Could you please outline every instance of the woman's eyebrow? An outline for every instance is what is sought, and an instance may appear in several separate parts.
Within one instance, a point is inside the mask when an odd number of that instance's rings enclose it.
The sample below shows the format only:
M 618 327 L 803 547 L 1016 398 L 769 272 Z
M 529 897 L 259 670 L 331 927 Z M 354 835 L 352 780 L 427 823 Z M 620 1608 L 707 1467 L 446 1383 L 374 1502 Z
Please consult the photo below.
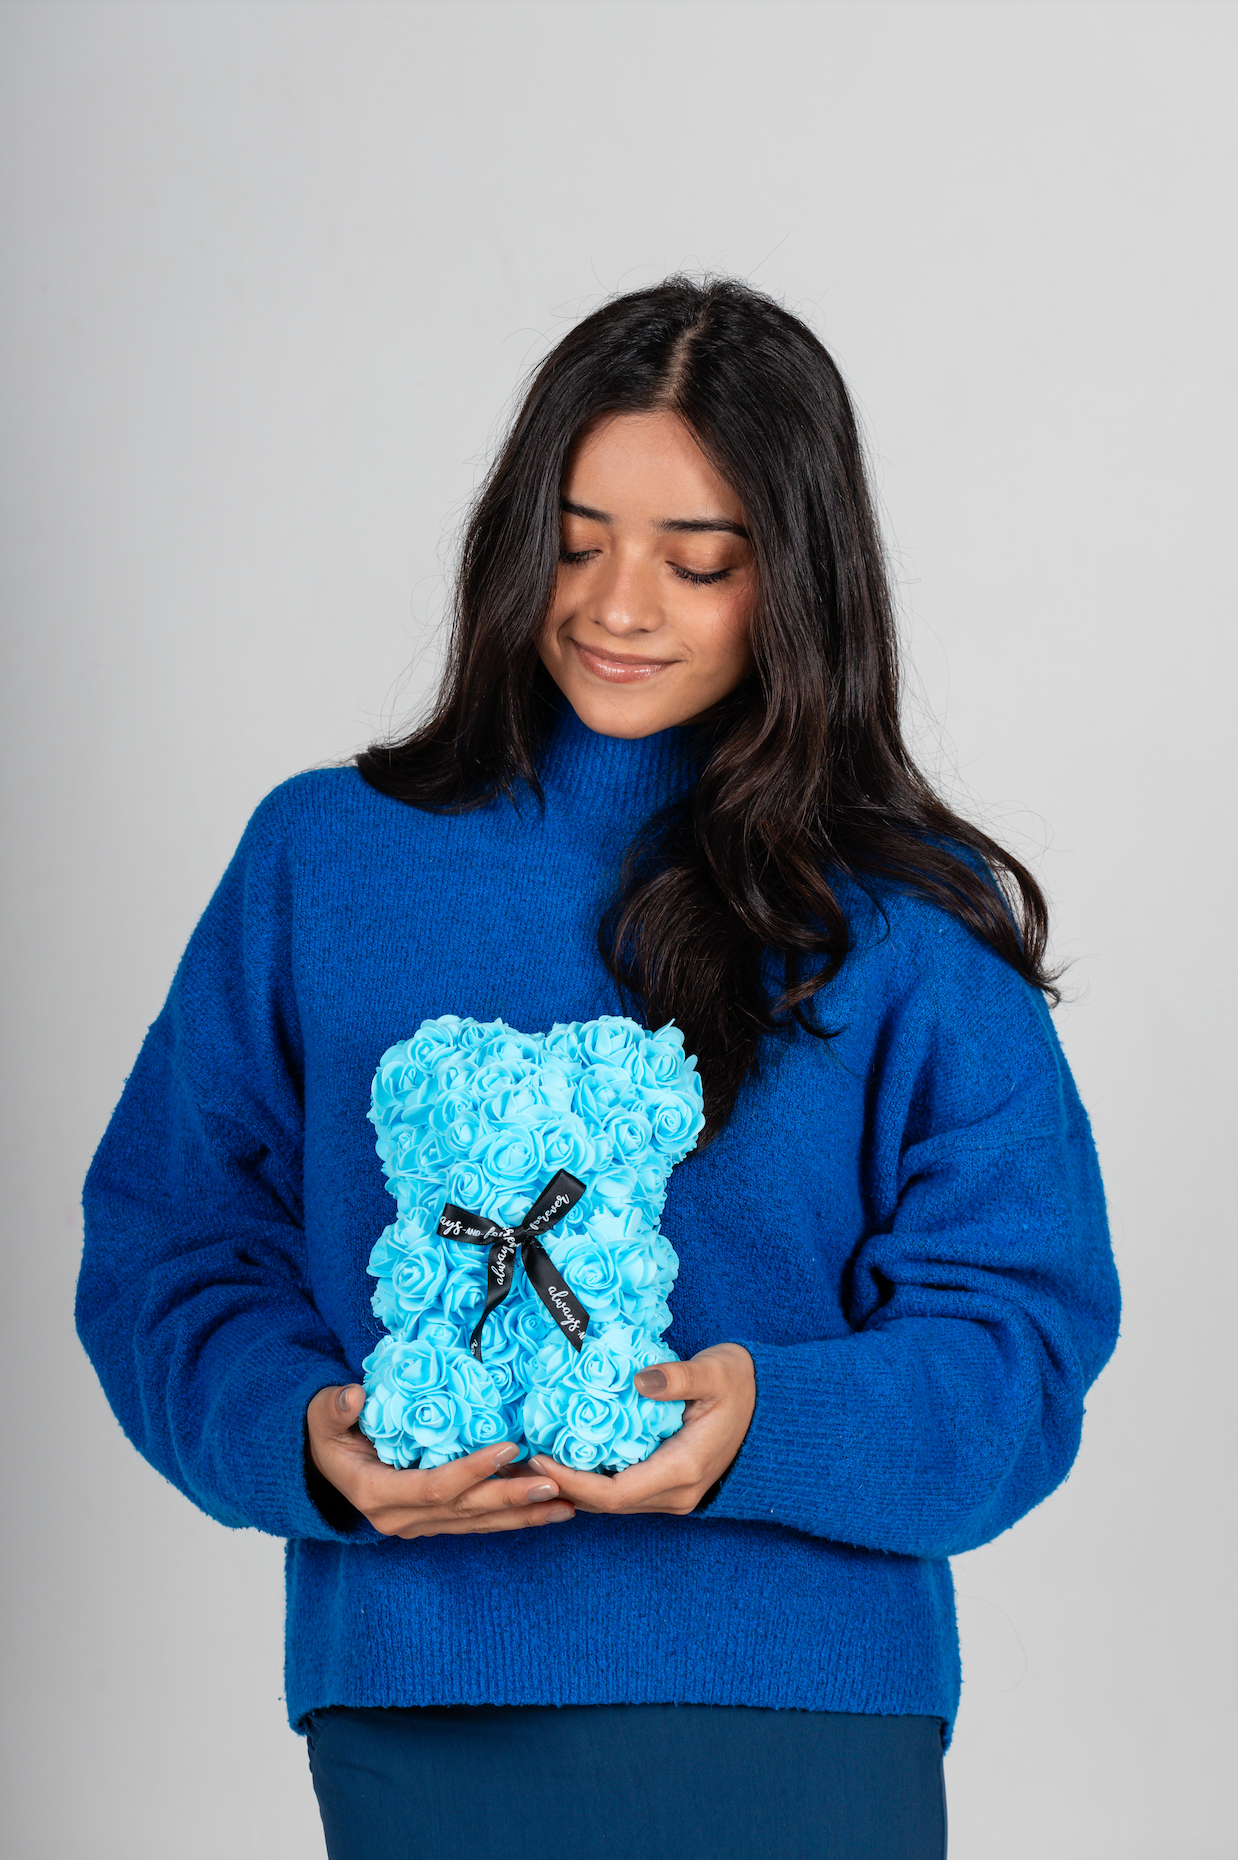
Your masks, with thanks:
M 748 531 L 740 524 L 721 517 L 712 516 L 698 519 L 662 519 L 655 526 L 663 532 L 684 533 L 699 533 L 724 532 L 733 534 L 745 540 L 750 540 Z
M 665 533 L 709 533 L 724 532 L 733 534 L 750 541 L 749 532 L 741 525 L 718 515 L 694 519 L 672 518 L 659 520 L 654 527 Z M 563 513 L 606 524 L 614 522 L 611 514 L 563 498 L 560 505 Z

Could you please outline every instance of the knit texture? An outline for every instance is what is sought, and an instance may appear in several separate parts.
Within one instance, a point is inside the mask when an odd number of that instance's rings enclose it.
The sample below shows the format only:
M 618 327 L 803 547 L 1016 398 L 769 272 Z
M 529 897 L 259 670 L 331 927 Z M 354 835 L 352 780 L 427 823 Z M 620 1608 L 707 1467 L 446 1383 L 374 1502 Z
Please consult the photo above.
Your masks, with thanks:
M 745 1344 L 756 1363 L 757 1404 L 745 1445 L 714 1503 L 692 1516 L 590 1517 L 523 1533 L 388 1541 L 356 1515 L 327 1519 L 305 1480 L 303 1413 L 319 1387 L 354 1380 L 380 1335 L 365 1264 L 391 1210 L 366 1113 L 378 1057 L 432 1015 L 502 1019 L 529 1032 L 624 1011 L 595 942 L 631 833 L 686 780 L 676 731 L 634 742 L 594 736 L 567 713 L 546 752 L 544 809 L 529 795 L 454 817 L 426 814 L 373 793 L 353 769 L 300 775 L 263 801 L 192 939 L 87 1179 L 78 1329 L 124 1431 L 154 1466 L 215 1519 L 288 1537 L 287 1698 L 291 1722 L 324 1705 L 688 1702 L 955 1716 L 960 1678 L 948 1557 L 1000 1534 L 1064 1479 L 1078 1446 L 1084 1393 L 1116 1341 L 1118 1301 L 1098 1170 L 1086 1119 L 1040 996 L 952 918 L 902 894 L 845 892 L 855 947 L 820 1002 L 834 1040 L 772 1040 L 719 1140 L 673 1172 L 662 1227 L 681 1259 L 668 1342 L 681 1357 L 728 1338 Z

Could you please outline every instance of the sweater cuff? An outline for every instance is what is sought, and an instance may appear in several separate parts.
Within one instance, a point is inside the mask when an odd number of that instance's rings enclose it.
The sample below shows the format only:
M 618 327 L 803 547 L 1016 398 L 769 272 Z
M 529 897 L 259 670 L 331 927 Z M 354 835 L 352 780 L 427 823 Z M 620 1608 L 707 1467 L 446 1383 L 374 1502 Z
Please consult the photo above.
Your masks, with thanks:
M 806 1351 L 734 1338 L 752 1357 L 756 1383 L 756 1400 L 749 1427 L 736 1458 L 698 1509 L 708 1508 L 708 1517 L 747 1522 L 793 1523 L 793 1528 L 805 1529 L 803 1520 L 787 1518 L 789 1488 L 797 1473 L 819 1462 L 821 1449 L 820 1428 L 821 1391 L 819 1362 L 806 1360 Z
M 232 1485 L 245 1521 L 280 1537 L 356 1544 L 386 1541 L 318 1471 L 308 1453 L 306 1411 L 311 1400 L 322 1388 L 356 1380 L 346 1365 L 301 1349 L 275 1385 L 263 1390 L 266 1400 L 255 1403 L 252 1429 L 234 1437 L 230 1453 Z M 239 1462 L 238 1449 L 245 1453 L 245 1464 Z

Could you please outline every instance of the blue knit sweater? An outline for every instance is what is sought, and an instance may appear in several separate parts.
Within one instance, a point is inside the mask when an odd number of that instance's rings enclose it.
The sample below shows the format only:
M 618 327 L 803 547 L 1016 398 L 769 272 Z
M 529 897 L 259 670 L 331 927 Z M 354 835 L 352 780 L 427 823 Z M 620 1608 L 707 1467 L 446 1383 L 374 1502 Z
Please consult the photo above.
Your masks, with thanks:
M 336 1529 L 306 1486 L 302 1417 L 316 1389 L 354 1379 L 378 1336 L 366 1258 L 392 1213 L 366 1116 L 376 1059 L 429 1015 L 499 1017 L 528 1032 L 622 1010 L 596 949 L 596 927 L 632 830 L 681 783 L 678 732 L 633 742 L 594 736 L 567 713 L 545 757 L 545 807 L 499 801 L 465 816 L 432 816 L 375 794 L 352 769 L 307 773 L 263 801 L 192 940 L 89 1173 L 78 1319 L 82 1338 L 127 1435 L 157 1469 L 214 1518 L 288 1538 L 287 1697 L 291 1721 L 327 1704 L 692 1702 L 954 1716 L 960 1675 L 948 1557 L 1001 1533 L 1063 1480 L 1077 1450 L 1085 1390 L 1112 1350 L 1119 1312 L 1099 1175 L 1087 1123 L 1041 998 L 951 917 L 906 896 L 848 894 L 854 948 L 823 1000 L 835 1040 L 772 1043 L 718 1142 L 673 1172 L 663 1225 L 681 1260 L 669 1341 L 682 1357 L 729 1338 L 752 1352 L 759 1393 L 747 1440 L 715 1503 L 693 1517 L 586 1515 L 545 1531 L 391 1541 L 347 1513 Z

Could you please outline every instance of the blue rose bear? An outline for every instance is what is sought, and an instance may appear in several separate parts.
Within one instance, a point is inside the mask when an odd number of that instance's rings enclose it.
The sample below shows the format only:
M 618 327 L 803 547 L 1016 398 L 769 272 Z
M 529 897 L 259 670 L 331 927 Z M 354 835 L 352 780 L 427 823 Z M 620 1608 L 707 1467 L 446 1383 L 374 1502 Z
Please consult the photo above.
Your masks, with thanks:
M 364 1362 L 366 1398 L 359 1425 L 388 1465 L 433 1467 L 504 1439 L 581 1469 L 618 1470 L 642 1460 L 682 1423 L 683 1403 L 646 1401 L 632 1386 L 637 1370 L 675 1356 L 662 1341 L 679 1260 L 658 1228 L 670 1171 L 694 1146 L 704 1122 L 700 1079 L 673 1024 L 651 1034 L 629 1019 L 608 1016 L 530 1036 L 504 1024 L 442 1015 L 384 1054 L 374 1077 L 370 1122 L 398 1215 L 373 1248 L 368 1270 L 377 1280 L 372 1307 L 387 1333 Z

